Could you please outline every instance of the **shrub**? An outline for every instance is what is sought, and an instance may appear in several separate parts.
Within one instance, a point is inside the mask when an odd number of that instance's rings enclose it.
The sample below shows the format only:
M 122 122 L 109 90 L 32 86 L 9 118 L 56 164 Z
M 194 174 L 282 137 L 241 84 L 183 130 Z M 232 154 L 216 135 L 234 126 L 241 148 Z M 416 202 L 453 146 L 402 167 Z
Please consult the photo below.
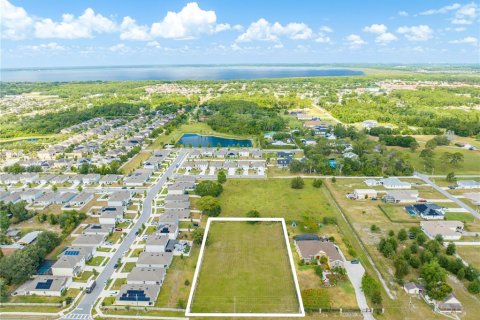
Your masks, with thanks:
M 293 178 L 291 182 L 291 188 L 296 189 L 303 189 L 304 185 L 304 180 L 300 177 L 295 177 L 297 178 Z

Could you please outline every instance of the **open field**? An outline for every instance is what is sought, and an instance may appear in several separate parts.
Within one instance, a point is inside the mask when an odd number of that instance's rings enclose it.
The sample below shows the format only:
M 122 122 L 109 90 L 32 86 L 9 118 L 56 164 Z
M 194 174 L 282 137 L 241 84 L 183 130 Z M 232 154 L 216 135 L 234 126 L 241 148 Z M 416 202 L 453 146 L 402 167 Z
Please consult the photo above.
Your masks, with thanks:
M 163 133 L 148 147 L 151 149 L 155 149 L 162 148 L 163 144 L 174 144 L 180 139 L 183 134 L 188 133 L 195 133 L 205 135 L 212 135 L 220 137 L 231 138 L 251 139 L 254 147 L 258 145 L 255 137 L 249 136 L 232 135 L 228 134 L 220 133 L 212 129 L 207 123 L 197 122 L 191 122 L 193 123 L 184 124 L 170 133 L 168 136 Z
M 254 223 L 230 222 L 215 222 L 211 224 L 206 247 L 192 304 L 192 312 L 247 313 L 299 313 L 299 308 L 292 273 L 289 262 L 281 224 L 277 222 L 264 222 Z
M 480 247 L 478 246 L 457 246 L 457 253 L 466 261 L 471 264 L 478 269 L 480 269 Z
M 121 167 L 121 170 L 123 174 L 127 175 L 134 171 L 135 170 L 140 167 L 141 163 L 148 159 L 151 155 L 151 151 L 141 151 Z

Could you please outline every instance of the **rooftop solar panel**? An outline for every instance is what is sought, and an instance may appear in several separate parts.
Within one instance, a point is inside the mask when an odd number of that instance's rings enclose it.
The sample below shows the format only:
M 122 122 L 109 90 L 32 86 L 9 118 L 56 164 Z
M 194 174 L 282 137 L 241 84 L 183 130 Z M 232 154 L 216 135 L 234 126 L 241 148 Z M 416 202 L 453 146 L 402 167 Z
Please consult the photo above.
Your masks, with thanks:
M 80 252 L 76 250 L 68 250 L 64 252 L 65 255 L 70 256 L 75 256 L 79 255 Z
M 38 282 L 35 288 L 35 289 L 46 290 L 50 289 L 51 285 L 52 285 L 53 281 L 52 279 L 49 279 L 44 282 Z
M 150 298 L 146 296 L 143 290 L 127 290 L 127 292 L 123 293 L 119 300 L 124 301 L 150 301 Z

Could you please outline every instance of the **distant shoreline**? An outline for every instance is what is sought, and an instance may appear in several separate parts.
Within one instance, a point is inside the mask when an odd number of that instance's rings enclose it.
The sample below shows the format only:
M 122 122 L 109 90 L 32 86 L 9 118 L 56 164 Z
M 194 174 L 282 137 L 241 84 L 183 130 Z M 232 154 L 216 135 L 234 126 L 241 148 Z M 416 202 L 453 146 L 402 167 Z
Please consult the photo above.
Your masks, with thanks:
M 192 80 L 241 80 L 283 78 L 297 78 L 331 76 L 361 76 L 365 75 L 364 71 L 341 67 L 333 68 L 327 66 L 299 65 L 188 65 L 166 66 L 126 66 L 104 67 L 74 67 L 52 68 L 38 68 L 4 69 L 0 70 L 2 82 L 60 82 L 83 81 L 135 81 L 148 80 L 169 81 Z

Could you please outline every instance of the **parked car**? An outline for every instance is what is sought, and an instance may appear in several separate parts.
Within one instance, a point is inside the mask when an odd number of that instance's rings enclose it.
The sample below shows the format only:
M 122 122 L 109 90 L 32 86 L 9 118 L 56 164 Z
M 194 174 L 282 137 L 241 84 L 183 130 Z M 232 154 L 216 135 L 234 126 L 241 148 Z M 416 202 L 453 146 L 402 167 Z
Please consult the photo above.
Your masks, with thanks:
M 359 260 L 353 260 L 352 259 L 351 264 L 359 264 L 360 263 Z

